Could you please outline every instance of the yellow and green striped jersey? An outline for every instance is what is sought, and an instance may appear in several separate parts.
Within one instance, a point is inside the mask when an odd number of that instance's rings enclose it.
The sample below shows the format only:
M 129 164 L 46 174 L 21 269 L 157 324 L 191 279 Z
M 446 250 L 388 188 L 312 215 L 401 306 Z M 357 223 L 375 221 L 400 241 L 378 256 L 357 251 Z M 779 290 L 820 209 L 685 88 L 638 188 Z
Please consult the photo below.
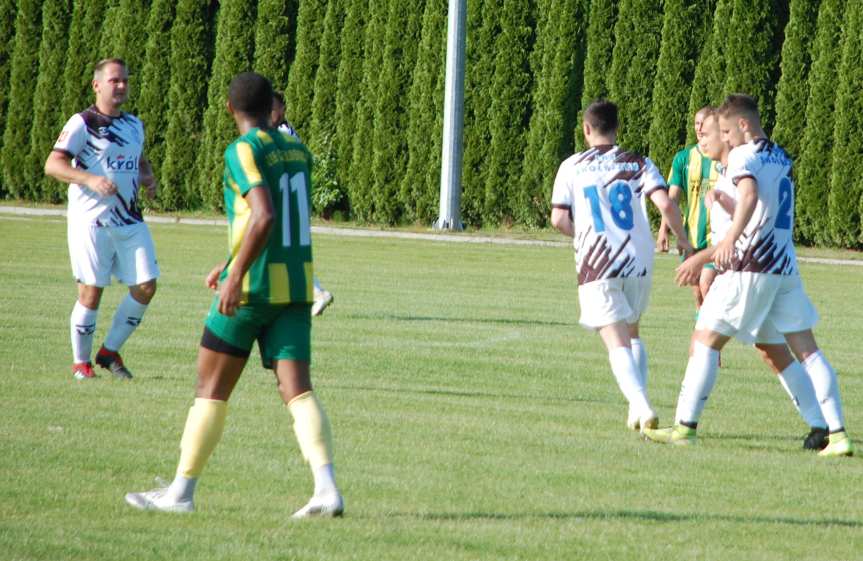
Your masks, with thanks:
M 690 243 L 698 250 L 706 248 L 710 243 L 709 209 L 705 207 L 704 198 L 706 193 L 714 186 L 719 175 L 715 163 L 700 152 L 696 143 L 679 151 L 674 158 L 668 182 L 669 186 L 678 186 L 682 190 L 685 203 L 681 205 L 684 221 L 684 226 L 688 234 Z
M 254 128 L 233 142 L 225 151 L 224 199 L 229 228 L 229 261 L 220 278 L 226 277 L 240 248 L 248 226 L 251 210 L 244 197 L 252 188 L 261 187 L 268 190 L 272 201 L 275 218 L 268 242 L 243 279 L 242 304 L 260 303 L 279 304 L 313 302 L 313 273 L 310 222 L 312 156 L 306 147 L 295 138 L 276 129 L 263 130 Z

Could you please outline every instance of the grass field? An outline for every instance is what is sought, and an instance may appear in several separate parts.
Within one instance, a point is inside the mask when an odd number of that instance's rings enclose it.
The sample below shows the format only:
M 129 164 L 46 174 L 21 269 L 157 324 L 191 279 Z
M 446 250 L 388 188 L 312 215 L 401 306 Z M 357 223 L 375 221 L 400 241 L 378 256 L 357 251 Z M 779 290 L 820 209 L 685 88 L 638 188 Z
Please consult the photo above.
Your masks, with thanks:
M 71 380 L 67 318 L 74 299 L 62 220 L 0 216 L 3 298 L 0 302 L 0 400 L 0 560 L 448 560 L 489 559 L 714 560 L 850 560 L 863 558 L 863 461 L 856 459 L 823 460 L 800 449 L 805 429 L 779 384 L 748 348 L 735 343 L 723 354 L 724 368 L 702 421 L 698 446 L 686 450 L 647 444 L 624 428 L 626 406 L 614 383 L 599 338 L 578 327 L 571 251 L 565 248 L 499 246 L 316 236 L 316 269 L 337 300 L 313 326 L 314 381 L 335 428 L 337 473 L 347 503 L 344 519 L 294 522 L 288 518 L 311 494 L 311 479 L 295 445 L 289 413 L 281 406 L 271 376 L 253 360 L 232 399 L 225 435 L 200 482 L 195 515 L 175 516 L 134 511 L 123 503 L 124 492 L 151 488 L 154 475 L 170 478 L 176 465 L 180 433 L 193 393 L 195 353 L 210 295 L 203 285 L 204 274 L 224 255 L 224 228 L 153 225 L 162 271 L 158 293 L 142 325 L 123 350 L 136 379 L 126 384 L 105 377 L 83 384 Z M 860 268 L 805 264 L 802 270 L 807 289 L 823 317 L 816 334 L 839 373 L 849 431 L 863 446 L 863 311 Z M 651 308 L 641 324 L 650 357 L 650 392 L 663 424 L 671 421 L 694 317 L 689 292 L 671 285 L 674 258 L 658 258 Z M 106 289 L 96 342 L 101 342 L 123 287 Z

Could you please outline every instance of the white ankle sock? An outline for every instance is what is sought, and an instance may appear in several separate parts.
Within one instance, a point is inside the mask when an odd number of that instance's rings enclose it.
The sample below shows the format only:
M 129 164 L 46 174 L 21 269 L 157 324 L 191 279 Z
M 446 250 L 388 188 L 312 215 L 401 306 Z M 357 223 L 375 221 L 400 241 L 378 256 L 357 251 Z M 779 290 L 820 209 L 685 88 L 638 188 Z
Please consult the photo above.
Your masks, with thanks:
M 831 432 L 844 428 L 844 418 L 836 373 L 822 352 L 818 350 L 803 361 L 803 366 L 811 379 L 817 399 L 820 405 L 821 411 Z
M 314 485 L 314 496 L 319 496 L 333 492 L 337 492 L 337 487 L 336 487 L 333 464 L 326 464 L 313 469 Z
M 799 362 L 793 361 L 784 371 L 778 374 L 778 379 L 790 397 L 796 409 L 809 427 L 827 428 L 827 423 L 822 414 L 811 379 L 805 370 Z
M 115 313 L 111 327 L 105 339 L 104 346 L 109 350 L 115 352 L 119 350 L 140 323 L 148 305 L 139 302 L 132 297 L 131 294 L 127 294 L 118 307 Z
M 678 423 L 696 424 L 699 420 L 716 380 L 718 367 L 719 352 L 697 341 L 693 345 L 692 355 L 689 359 L 678 400 L 675 419 Z
M 70 329 L 73 358 L 74 363 L 78 363 L 89 362 L 92 352 L 92 347 L 93 335 L 95 331 L 98 310 L 90 309 L 80 304 L 77 300 L 70 316 Z
M 631 346 L 632 354 L 639 372 L 641 384 L 646 390 L 648 383 L 648 365 L 646 349 L 640 338 L 634 338 L 630 340 Z
M 195 490 L 198 478 L 188 478 L 181 475 L 177 474 L 168 489 L 168 493 L 179 501 L 189 501 L 193 500 Z
M 609 360 L 611 368 L 620 389 L 628 401 L 631 407 L 642 413 L 652 409 L 646 394 L 646 389 L 642 383 L 640 374 L 630 348 L 626 347 L 618 347 L 609 351 Z

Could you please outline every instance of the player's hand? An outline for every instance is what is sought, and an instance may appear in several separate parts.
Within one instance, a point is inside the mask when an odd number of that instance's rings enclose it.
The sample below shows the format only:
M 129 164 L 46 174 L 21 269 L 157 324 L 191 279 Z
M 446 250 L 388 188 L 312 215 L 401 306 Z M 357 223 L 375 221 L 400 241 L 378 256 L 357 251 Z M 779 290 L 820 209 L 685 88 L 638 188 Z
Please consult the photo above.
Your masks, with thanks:
M 140 185 L 146 189 L 146 192 L 149 198 L 155 198 L 157 189 L 157 180 L 153 174 L 146 175 L 142 175 L 139 180 L 140 180 Z
M 218 281 L 219 277 L 226 266 L 226 262 L 222 262 L 217 265 L 210 271 L 206 277 L 205 282 L 206 287 L 214 290 L 218 290 Z
M 109 179 L 105 177 L 93 175 L 89 182 L 87 183 L 87 187 L 96 192 L 104 197 L 111 196 L 117 193 L 117 186 Z
M 716 247 L 714 255 L 714 262 L 717 268 L 722 271 L 731 269 L 733 267 L 735 255 L 735 247 L 733 241 L 726 237 Z
M 233 275 L 229 274 L 219 288 L 219 312 L 224 315 L 229 316 L 233 316 L 239 306 L 242 295 L 242 279 L 236 279 Z
M 667 229 L 663 228 L 660 228 L 657 237 L 656 244 L 656 250 L 664 253 L 669 251 L 669 242 Z
M 679 255 L 686 259 L 693 255 L 695 251 L 689 240 L 685 238 L 677 240 L 677 249 Z
M 703 266 L 695 257 L 689 257 L 680 265 L 676 268 L 675 275 L 675 280 L 679 287 L 680 286 L 697 285 L 699 281 L 701 272 Z

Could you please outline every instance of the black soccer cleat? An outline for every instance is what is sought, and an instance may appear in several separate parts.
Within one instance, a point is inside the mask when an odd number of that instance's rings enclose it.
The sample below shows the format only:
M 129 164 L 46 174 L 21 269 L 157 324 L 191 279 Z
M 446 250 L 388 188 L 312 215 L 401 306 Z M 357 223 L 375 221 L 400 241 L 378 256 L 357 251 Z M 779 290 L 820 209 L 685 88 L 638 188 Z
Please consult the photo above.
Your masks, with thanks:
M 112 372 L 116 378 L 124 380 L 131 380 L 133 377 L 131 372 L 125 366 L 118 352 L 111 351 L 102 346 L 95 357 L 95 361 L 99 366 Z
M 827 428 L 813 427 L 805 438 L 803 444 L 803 449 L 818 451 L 822 450 L 829 444 L 829 432 Z

